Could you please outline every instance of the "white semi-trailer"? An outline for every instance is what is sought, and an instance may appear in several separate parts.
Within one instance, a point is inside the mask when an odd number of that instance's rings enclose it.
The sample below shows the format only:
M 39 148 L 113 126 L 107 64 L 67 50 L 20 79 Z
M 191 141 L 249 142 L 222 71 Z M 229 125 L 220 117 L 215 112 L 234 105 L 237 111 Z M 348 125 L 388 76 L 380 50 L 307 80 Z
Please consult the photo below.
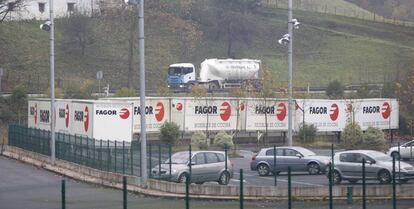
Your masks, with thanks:
M 211 91 L 232 88 L 261 89 L 261 82 L 259 78 L 261 60 L 243 59 L 207 59 L 200 64 L 199 75 L 197 79 L 196 70 L 193 64 L 189 63 L 178 63 L 170 65 L 168 71 L 168 77 L 167 79 L 168 87 L 175 90 L 191 90 L 194 85 L 203 85 Z

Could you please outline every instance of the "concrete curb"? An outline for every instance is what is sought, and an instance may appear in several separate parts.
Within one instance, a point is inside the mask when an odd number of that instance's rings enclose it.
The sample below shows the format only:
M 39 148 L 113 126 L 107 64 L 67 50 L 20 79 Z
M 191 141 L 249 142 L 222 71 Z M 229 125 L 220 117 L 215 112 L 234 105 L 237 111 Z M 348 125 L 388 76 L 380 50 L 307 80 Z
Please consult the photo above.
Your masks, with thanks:
M 102 171 L 62 160 L 56 160 L 55 165 L 51 164 L 48 156 L 43 155 L 18 148 L 6 145 L 2 155 L 30 164 L 67 176 L 74 179 L 86 182 L 105 186 L 113 188 L 122 189 L 122 178 L 124 175 L 116 173 Z M 175 198 L 181 198 L 185 197 L 185 185 L 169 182 L 150 179 L 146 185 L 142 185 L 140 177 L 126 175 L 128 183 L 127 188 L 129 191 L 151 196 Z M 190 196 L 194 199 L 235 200 L 239 200 L 239 186 L 205 185 L 190 185 Z M 270 186 L 246 186 L 244 189 L 244 196 L 245 200 L 267 200 L 271 201 L 287 199 L 287 188 L 281 188 Z M 329 187 L 294 187 L 292 190 L 292 195 L 295 200 L 327 200 Z M 366 188 L 367 199 L 374 200 L 392 199 L 392 185 L 371 185 Z M 397 195 L 398 199 L 414 199 L 414 185 L 397 185 Z M 333 186 L 333 198 L 337 200 L 345 200 L 347 197 L 347 186 Z M 362 187 L 353 185 L 353 192 L 355 200 L 361 199 Z

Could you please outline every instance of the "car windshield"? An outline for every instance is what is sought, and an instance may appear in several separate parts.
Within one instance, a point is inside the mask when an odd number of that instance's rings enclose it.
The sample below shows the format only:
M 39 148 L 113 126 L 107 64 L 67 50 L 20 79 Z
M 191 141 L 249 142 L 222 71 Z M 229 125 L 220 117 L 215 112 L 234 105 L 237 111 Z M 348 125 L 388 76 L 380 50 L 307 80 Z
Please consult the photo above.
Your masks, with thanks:
M 187 152 L 180 152 L 173 154 L 171 157 L 171 163 L 174 164 L 187 164 L 189 157 L 189 153 Z M 169 163 L 169 159 L 164 163 Z
M 170 67 L 168 70 L 168 74 L 171 75 L 178 75 L 191 73 L 194 70 L 190 67 Z
M 297 151 L 298 151 L 304 156 L 315 156 L 316 154 L 310 150 L 303 148 L 298 148 Z
M 368 154 L 376 160 L 381 161 L 392 161 L 392 158 L 389 156 L 383 153 L 374 151 L 375 152 L 369 152 Z

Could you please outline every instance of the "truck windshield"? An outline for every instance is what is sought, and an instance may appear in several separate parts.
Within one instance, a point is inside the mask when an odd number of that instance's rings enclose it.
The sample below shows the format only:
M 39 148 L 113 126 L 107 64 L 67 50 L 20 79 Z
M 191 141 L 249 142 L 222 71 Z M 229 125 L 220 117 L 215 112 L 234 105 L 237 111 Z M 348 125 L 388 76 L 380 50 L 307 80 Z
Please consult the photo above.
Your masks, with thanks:
M 170 67 L 168 70 L 168 73 L 169 75 L 186 74 L 190 73 L 194 70 L 190 67 Z

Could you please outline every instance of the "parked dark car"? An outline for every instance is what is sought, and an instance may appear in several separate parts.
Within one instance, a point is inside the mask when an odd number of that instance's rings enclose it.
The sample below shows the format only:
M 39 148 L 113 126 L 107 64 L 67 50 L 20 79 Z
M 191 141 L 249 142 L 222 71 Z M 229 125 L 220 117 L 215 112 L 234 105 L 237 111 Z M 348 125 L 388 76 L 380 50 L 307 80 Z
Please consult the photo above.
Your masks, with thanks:
M 278 173 L 287 171 L 289 166 L 293 172 L 301 172 L 306 171 L 312 175 L 321 173 L 325 172 L 326 167 L 329 163 L 331 157 L 325 156 L 321 156 L 317 155 L 313 152 L 307 149 L 302 147 L 292 146 L 286 146 L 282 147 L 276 147 L 276 165 L 274 168 L 274 149 L 273 147 L 261 149 L 258 154 L 252 157 L 251 166 L 251 170 L 258 171 L 259 176 L 265 176 L 275 172 Z

